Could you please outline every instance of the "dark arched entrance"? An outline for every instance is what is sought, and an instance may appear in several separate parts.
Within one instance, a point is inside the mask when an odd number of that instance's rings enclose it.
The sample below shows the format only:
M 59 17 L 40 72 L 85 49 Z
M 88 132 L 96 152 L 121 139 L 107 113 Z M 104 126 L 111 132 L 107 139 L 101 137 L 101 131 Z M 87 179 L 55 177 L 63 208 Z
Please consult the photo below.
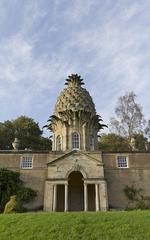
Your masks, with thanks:
M 68 178 L 69 188 L 69 196 L 68 194 L 69 200 L 69 211 L 83 211 L 84 209 L 84 192 L 83 179 L 83 175 L 78 171 L 75 171 L 71 172 Z

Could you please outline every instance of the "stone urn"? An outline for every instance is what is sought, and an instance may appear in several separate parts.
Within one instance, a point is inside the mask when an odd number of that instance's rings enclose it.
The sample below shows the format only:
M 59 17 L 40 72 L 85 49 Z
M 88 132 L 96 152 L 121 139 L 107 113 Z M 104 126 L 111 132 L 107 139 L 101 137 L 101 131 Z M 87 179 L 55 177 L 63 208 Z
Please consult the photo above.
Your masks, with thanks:
M 14 142 L 12 144 L 14 150 L 18 150 L 19 148 L 20 143 L 18 139 L 19 138 L 15 138 Z
M 136 147 L 136 138 L 132 136 L 130 142 L 130 144 L 132 151 L 137 151 L 138 149 Z
M 149 151 L 149 142 L 146 142 L 145 145 L 145 150 L 148 151 Z

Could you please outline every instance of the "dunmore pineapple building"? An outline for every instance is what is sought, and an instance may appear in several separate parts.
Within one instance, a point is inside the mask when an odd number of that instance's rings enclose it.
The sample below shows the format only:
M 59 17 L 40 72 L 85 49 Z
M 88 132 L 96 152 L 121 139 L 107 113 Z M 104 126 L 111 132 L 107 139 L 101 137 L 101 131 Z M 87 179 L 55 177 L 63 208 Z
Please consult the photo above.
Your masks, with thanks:
M 138 188 L 142 188 L 145 195 L 150 196 L 150 191 L 149 187 L 150 179 L 150 153 L 130 152 L 101 152 L 98 148 L 97 134 L 105 125 L 102 124 L 101 119 L 96 113 L 95 105 L 88 91 L 83 86 L 83 81 L 77 74 L 72 74 L 66 81 L 66 86 L 58 98 L 54 109 L 54 113 L 48 123 L 48 127 L 51 131 L 53 135 L 53 142 L 52 151 L 43 151 L 21 150 L 16 149 L 8 151 L 0 150 L 0 167 L 4 167 L 11 170 L 20 172 L 21 178 L 27 186 L 37 191 L 37 196 L 32 203 L 27 206 L 30 209 L 40 209 L 42 208 L 46 211 L 105 211 L 111 208 L 118 209 L 122 209 L 127 206 L 128 200 L 123 191 L 124 187 L 133 185 Z

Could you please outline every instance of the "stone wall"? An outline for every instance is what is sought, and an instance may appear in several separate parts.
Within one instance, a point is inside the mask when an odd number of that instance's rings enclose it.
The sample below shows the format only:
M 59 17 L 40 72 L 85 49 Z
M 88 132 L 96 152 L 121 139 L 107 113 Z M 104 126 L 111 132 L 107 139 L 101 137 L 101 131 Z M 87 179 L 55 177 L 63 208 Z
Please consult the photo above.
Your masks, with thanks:
M 137 189 L 141 188 L 145 191 L 143 191 L 143 195 L 150 196 L 149 181 L 150 183 L 150 153 L 103 153 L 104 172 L 108 190 L 108 203 L 110 208 L 125 208 L 127 205 L 127 201 L 128 201 L 123 191 L 123 190 L 126 185 L 130 186 L 134 185 Z M 117 168 L 116 164 L 117 156 L 121 156 L 119 155 L 127 156 L 128 160 L 129 166 L 128 168 L 121 169 Z
M 26 206 L 27 208 L 32 209 L 37 209 L 42 207 L 43 206 L 44 196 L 44 191 L 45 181 L 47 177 L 47 162 L 55 158 L 55 151 L 53 154 L 40 152 L 24 151 L 0 151 L 0 168 L 6 168 L 9 170 L 20 172 L 20 177 L 23 181 L 25 185 L 26 186 L 31 188 L 37 191 L 37 196 L 35 200 L 27 205 Z M 32 156 L 33 158 L 33 168 L 31 169 L 22 169 L 20 166 L 21 158 L 24 156 Z
M 63 178 L 66 176 L 66 172 L 72 167 L 75 169 L 79 167 L 83 168 L 88 174 L 87 178 L 103 177 L 103 169 L 100 165 L 91 159 L 97 159 L 101 162 L 101 152 L 84 152 L 84 155 L 80 154 L 70 155 L 62 160 L 58 161 L 51 167 L 47 167 L 47 163 L 52 161 L 61 156 L 65 154 L 64 152 L 48 152 L 16 151 L 0 151 L 0 167 L 4 167 L 14 171 L 18 171 L 21 175 L 21 179 L 24 181 L 25 185 L 37 191 L 38 195 L 33 203 L 28 204 L 28 208 L 33 209 L 37 209 L 44 204 L 44 195 L 46 180 L 48 177 L 53 178 Z M 143 194 L 150 196 L 149 182 L 150 180 L 150 153 L 102 153 L 102 160 L 104 164 L 104 176 L 106 180 L 107 184 L 108 192 L 108 201 L 109 207 L 121 209 L 127 207 L 127 199 L 122 189 L 127 185 L 129 186 L 133 185 L 137 188 L 141 188 L 144 190 Z M 33 169 L 20 169 L 20 161 L 22 156 L 33 156 Z M 117 168 L 116 163 L 117 156 L 121 156 L 119 155 L 127 156 L 129 164 L 128 168 L 121 169 Z M 61 172 L 57 171 L 61 168 Z
M 1 149 L 0 154 L 0 168 L 6 168 L 9 170 L 20 172 L 20 177 L 23 182 L 24 182 L 25 186 L 29 187 L 36 191 L 37 191 L 37 196 L 34 200 L 25 206 L 29 209 L 39 209 L 43 207 L 44 203 L 45 182 L 47 178 L 48 174 L 48 172 L 47 163 L 52 161 L 57 158 L 65 154 L 63 153 L 65 152 L 58 152 L 52 151 L 54 152 L 42 151 L 35 151 L 37 152 L 31 151 L 2 151 Z M 28 156 L 33 157 L 33 168 L 31 169 L 23 169 L 20 167 L 21 159 L 24 156 Z

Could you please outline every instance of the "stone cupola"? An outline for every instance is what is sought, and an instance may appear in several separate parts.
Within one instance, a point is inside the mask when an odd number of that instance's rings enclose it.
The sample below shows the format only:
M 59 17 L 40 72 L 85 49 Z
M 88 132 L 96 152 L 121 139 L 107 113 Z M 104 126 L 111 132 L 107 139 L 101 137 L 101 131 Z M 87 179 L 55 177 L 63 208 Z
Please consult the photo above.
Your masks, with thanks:
M 96 150 L 98 142 L 97 141 L 97 134 L 99 130 L 106 126 L 106 125 L 99 123 L 103 120 L 96 114 L 95 106 L 93 102 L 92 98 L 89 93 L 86 89 L 81 86 L 84 85 L 83 80 L 80 76 L 76 74 L 71 74 L 66 81 L 64 90 L 60 94 L 57 100 L 53 114 L 48 121 L 48 128 L 52 131 L 53 135 L 53 145 L 52 150 L 57 151 L 63 151 L 75 149 L 86 150 Z

